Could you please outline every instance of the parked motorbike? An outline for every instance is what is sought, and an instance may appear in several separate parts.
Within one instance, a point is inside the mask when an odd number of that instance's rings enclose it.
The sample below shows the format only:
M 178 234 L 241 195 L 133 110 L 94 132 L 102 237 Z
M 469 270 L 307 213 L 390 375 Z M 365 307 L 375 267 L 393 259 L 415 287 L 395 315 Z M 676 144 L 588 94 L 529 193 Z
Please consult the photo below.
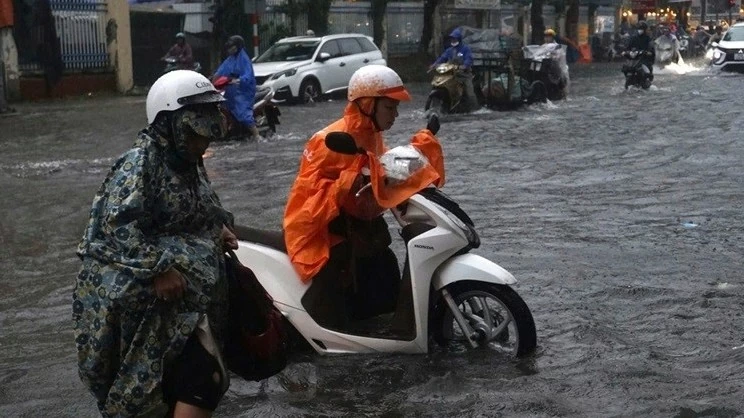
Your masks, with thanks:
M 463 84 L 457 77 L 458 71 L 461 71 L 460 66 L 454 63 L 442 63 L 434 68 L 435 73 L 432 79 L 431 84 L 432 89 L 425 104 L 425 110 L 431 110 L 438 114 L 457 113 L 464 113 L 469 111 L 464 94 L 465 89 Z
M 710 38 L 710 36 L 702 30 L 698 30 L 691 39 L 691 57 L 696 58 L 701 57 L 705 57 L 708 50 L 708 41 Z
M 321 354 L 342 353 L 428 353 L 430 340 L 442 345 L 469 348 L 486 347 L 509 356 L 522 356 L 533 352 L 536 346 L 535 324 L 528 306 L 512 287 L 516 282 L 512 274 L 495 263 L 469 252 L 481 243 L 472 221 L 459 205 L 437 188 L 427 187 L 412 195 L 406 202 L 391 210 L 400 227 L 407 253 L 399 294 L 408 300 L 399 301 L 394 316 L 382 315 L 365 320 L 365 326 L 353 326 L 348 329 L 325 329 L 311 316 L 301 300 L 311 285 L 300 280 L 288 257 L 281 231 L 269 231 L 240 226 L 235 227 L 240 247 L 235 253 L 242 264 L 250 268 L 288 321 L 316 352 Z M 428 161 L 411 145 L 393 148 L 380 157 L 386 176 L 386 184 L 408 178 Z M 355 154 L 359 151 L 349 134 L 341 132 L 328 133 L 326 144 L 330 149 L 343 154 Z M 397 332 L 392 326 L 393 318 L 407 318 L 407 332 Z
M 282 114 L 274 101 L 274 91 L 270 86 L 257 86 L 253 108 L 253 114 L 259 134 L 264 137 L 269 137 L 276 133 L 276 126 L 280 124 L 279 117 Z M 221 105 L 220 108 L 228 123 L 228 132 L 225 139 L 229 140 L 233 139 L 240 140 L 244 140 L 250 135 L 246 128 L 236 120 L 226 105 Z M 214 80 L 213 85 L 222 95 L 230 82 L 230 78 L 226 76 L 221 76 Z
M 685 58 L 689 58 L 693 57 L 692 52 L 692 39 L 689 35 L 685 34 L 680 34 L 682 35 L 678 35 L 679 43 L 679 49 L 678 49 L 680 57 Z
M 178 60 L 174 57 L 167 57 L 163 59 L 166 63 L 166 65 L 162 73 L 163 74 L 173 71 L 173 70 L 184 69 L 200 72 L 202 68 L 200 62 L 194 62 L 190 68 L 184 68 L 178 64 Z
M 625 76 L 625 89 L 631 86 L 641 87 L 642 89 L 646 89 L 650 88 L 653 78 L 653 76 L 650 70 L 646 65 L 642 63 L 641 59 L 644 54 L 652 54 L 647 51 L 634 50 L 624 52 L 624 56 L 628 61 L 623 65 L 622 70 Z

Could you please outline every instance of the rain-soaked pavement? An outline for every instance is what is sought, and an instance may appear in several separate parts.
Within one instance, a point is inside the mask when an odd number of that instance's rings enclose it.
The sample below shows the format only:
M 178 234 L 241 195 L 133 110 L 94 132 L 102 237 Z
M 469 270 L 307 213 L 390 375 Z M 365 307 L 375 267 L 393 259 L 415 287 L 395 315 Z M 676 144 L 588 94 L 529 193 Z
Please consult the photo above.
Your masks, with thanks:
M 257 384 L 236 378 L 215 415 L 221 417 L 314 416 L 585 416 L 735 417 L 744 415 L 744 293 L 742 276 L 744 184 L 741 166 L 744 155 L 741 75 L 716 75 L 705 70 L 658 73 L 650 91 L 624 91 L 617 64 L 574 68 L 570 100 L 506 113 L 488 112 L 445 120 L 439 135 L 445 151 L 448 182 L 444 190 L 459 201 L 475 222 L 484 243 L 476 252 L 509 269 L 520 281 L 515 287 L 531 308 L 537 325 L 538 349 L 534 357 L 512 362 L 485 352 L 447 353 L 438 351 L 428 355 L 298 356 L 282 374 Z M 128 148 L 144 122 L 144 97 L 95 97 L 87 99 L 20 104 L 20 115 L 0 118 L 0 191 L 0 417 L 97 417 L 93 400 L 78 380 L 71 328 L 71 287 L 80 262 L 73 253 L 84 227 L 92 197 L 115 157 Z M 342 100 L 285 108 L 279 136 L 268 143 L 215 143 L 206 162 L 216 190 L 240 223 L 277 228 L 303 145 L 310 134 L 342 114 Z M 401 106 L 401 115 L 386 139 L 397 146 L 425 123 L 422 111 L 426 84 L 414 86 L 415 101 Z

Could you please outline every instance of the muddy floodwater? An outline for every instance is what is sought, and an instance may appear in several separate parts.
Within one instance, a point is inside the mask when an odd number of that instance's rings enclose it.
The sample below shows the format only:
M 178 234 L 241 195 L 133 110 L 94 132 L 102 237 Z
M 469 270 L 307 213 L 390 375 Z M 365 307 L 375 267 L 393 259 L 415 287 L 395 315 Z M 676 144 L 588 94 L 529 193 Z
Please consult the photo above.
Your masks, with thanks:
M 234 379 L 215 417 L 413 416 L 512 417 L 744 417 L 744 240 L 744 111 L 744 76 L 688 67 L 658 71 L 651 90 L 624 90 L 622 76 L 616 63 L 573 67 L 569 99 L 512 112 L 480 111 L 473 115 L 444 118 L 439 135 L 446 157 L 447 183 L 444 188 L 474 220 L 483 245 L 474 252 L 500 264 L 517 278 L 516 290 L 531 308 L 537 328 L 538 352 L 522 360 L 509 360 L 485 351 L 447 352 L 438 349 L 427 355 L 296 356 L 283 373 L 259 383 Z M 18 115 L 0 117 L 0 417 L 96 417 L 95 401 L 78 380 L 71 326 L 71 291 L 79 265 L 74 249 L 82 235 L 92 197 L 117 156 L 130 147 L 145 122 L 145 97 L 93 97 L 17 105 Z M 240 224 L 279 229 L 286 197 L 307 137 L 341 115 L 343 99 L 303 106 L 284 106 L 278 136 L 265 143 L 213 143 L 205 161 L 216 191 Z M 412 85 L 413 102 L 401 104 L 399 120 L 386 135 L 388 145 L 400 145 L 425 124 L 423 109 L 427 84 Z

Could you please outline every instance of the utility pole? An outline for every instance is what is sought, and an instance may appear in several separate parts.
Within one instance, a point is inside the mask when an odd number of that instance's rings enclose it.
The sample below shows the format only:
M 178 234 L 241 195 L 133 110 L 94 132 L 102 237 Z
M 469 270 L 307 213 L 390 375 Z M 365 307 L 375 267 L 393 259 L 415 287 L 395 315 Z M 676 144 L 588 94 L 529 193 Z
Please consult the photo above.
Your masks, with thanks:
M 259 5 L 258 0 L 253 0 L 254 5 L 253 10 L 254 13 L 251 15 L 252 33 L 253 55 L 254 59 L 258 57 L 259 51 L 259 46 L 260 42 L 258 32 L 259 18 L 258 20 L 259 12 Z

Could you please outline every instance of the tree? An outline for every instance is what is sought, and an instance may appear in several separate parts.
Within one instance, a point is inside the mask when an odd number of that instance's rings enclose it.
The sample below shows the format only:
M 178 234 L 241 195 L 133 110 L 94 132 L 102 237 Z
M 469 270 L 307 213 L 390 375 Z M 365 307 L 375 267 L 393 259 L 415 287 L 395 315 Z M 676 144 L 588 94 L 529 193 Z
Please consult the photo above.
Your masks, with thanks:
M 373 42 L 381 49 L 383 56 L 387 55 L 386 17 L 386 11 L 387 5 L 390 0 L 371 0 L 371 11 L 370 11 L 373 27 Z
M 329 31 L 329 17 L 332 0 L 305 0 L 305 6 L 307 14 L 308 24 L 308 28 L 313 30 L 317 35 L 326 35 Z
M 568 8 L 566 12 L 566 21 L 565 36 L 575 42 L 577 41 L 578 37 L 579 7 L 579 0 L 568 0 Z
M 419 47 L 419 52 L 430 52 L 435 33 L 435 29 L 437 26 L 434 17 L 438 7 L 440 7 L 444 0 L 424 0 L 424 15 L 422 33 L 421 41 Z M 436 37 L 441 34 L 436 33 Z
M 532 38 L 532 44 L 538 45 L 543 43 L 543 35 L 545 28 L 543 16 L 543 12 L 544 0 L 532 0 L 531 9 L 531 14 Z

